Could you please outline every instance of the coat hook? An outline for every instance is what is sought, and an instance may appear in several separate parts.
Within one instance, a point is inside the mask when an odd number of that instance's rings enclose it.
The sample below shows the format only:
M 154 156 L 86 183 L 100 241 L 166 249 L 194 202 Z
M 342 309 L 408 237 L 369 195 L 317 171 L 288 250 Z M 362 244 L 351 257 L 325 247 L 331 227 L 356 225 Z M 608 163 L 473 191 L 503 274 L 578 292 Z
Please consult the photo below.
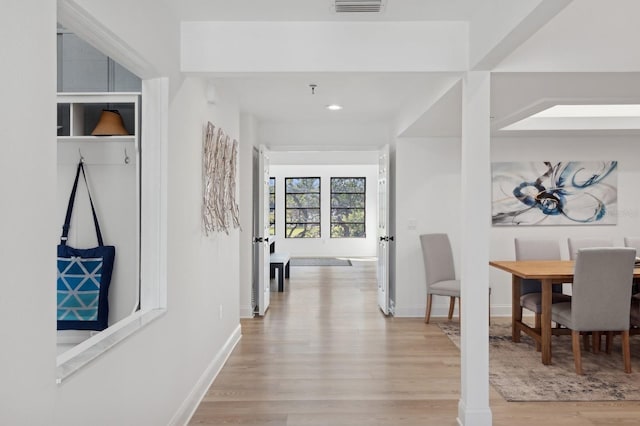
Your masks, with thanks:
M 78 150 L 80 161 L 81 163 L 85 163 L 83 162 L 85 161 L 80 149 L 79 147 Z
M 127 152 L 126 147 L 124 149 L 124 162 L 125 164 L 129 164 L 130 160 L 130 159 Z

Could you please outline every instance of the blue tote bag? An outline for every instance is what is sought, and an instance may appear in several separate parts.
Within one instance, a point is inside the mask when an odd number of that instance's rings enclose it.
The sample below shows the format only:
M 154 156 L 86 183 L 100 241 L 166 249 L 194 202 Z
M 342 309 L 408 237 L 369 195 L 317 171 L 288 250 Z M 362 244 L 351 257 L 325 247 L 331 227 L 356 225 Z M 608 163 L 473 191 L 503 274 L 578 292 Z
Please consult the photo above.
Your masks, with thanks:
M 107 328 L 109 307 L 108 300 L 108 293 L 115 257 L 115 247 L 104 245 L 94 205 L 89 190 L 82 160 L 78 165 L 74 183 L 68 205 L 60 243 L 57 247 L 57 330 L 102 330 Z M 89 197 L 98 243 L 97 247 L 85 249 L 78 249 L 67 245 L 67 241 L 79 178 L 81 171 L 83 176 Z

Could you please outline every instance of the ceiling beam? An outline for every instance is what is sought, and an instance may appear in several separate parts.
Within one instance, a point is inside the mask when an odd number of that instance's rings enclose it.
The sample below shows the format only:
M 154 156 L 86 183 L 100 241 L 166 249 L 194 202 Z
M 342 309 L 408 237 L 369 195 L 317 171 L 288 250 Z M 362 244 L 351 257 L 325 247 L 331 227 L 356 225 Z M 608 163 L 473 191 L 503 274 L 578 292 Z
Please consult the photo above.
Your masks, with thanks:
M 492 0 L 490 5 L 479 10 L 472 18 L 470 22 L 470 70 L 491 70 L 523 43 L 544 26 L 573 0 L 531 0 L 515 2 L 511 0 Z

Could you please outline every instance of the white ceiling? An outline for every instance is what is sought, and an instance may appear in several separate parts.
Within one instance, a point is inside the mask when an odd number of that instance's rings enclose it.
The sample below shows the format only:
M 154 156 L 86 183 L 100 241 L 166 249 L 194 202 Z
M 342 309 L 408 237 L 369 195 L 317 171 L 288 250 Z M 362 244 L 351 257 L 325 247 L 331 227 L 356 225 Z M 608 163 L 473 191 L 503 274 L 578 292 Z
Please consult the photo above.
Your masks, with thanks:
M 438 92 L 443 83 L 450 80 L 451 76 L 433 73 L 292 73 L 210 76 L 214 86 L 221 90 L 231 90 L 238 98 L 242 109 L 256 116 L 260 121 L 275 122 L 333 123 L 353 122 L 360 123 L 384 121 L 391 125 L 404 106 L 411 105 Z M 385 0 L 385 7 L 381 13 L 358 13 L 336 14 L 332 8 L 332 0 L 165 0 L 173 10 L 175 15 L 182 21 L 420 21 L 467 21 L 481 2 L 477 0 Z M 325 104 L 338 103 L 345 108 L 338 112 L 325 110 Z M 311 96 L 310 83 L 317 84 L 316 94 Z
M 276 73 L 274 74 L 215 78 L 211 80 L 215 87 L 222 87 L 233 92 L 244 109 L 250 112 L 261 121 L 268 122 L 325 123 L 329 122 L 338 123 L 350 122 L 360 123 L 390 121 L 406 106 L 414 104 L 424 97 L 436 92 L 446 82 L 453 78 L 448 74 L 425 73 Z M 338 112 L 325 109 L 328 104 L 339 104 L 344 108 Z M 317 84 L 313 95 L 310 84 Z
M 386 121 L 390 126 L 408 106 L 419 104 L 421 99 L 428 99 L 442 93 L 443 87 L 452 87 L 451 91 L 404 132 L 403 136 L 414 137 L 459 135 L 461 119 L 461 85 L 452 86 L 456 75 L 440 73 L 277 73 L 273 74 L 229 75 L 207 75 L 214 86 L 222 91 L 232 91 L 239 101 L 241 109 L 254 115 L 262 122 L 303 123 L 361 123 Z M 468 20 L 480 5 L 499 4 L 499 0 L 387 0 L 383 13 L 337 15 L 331 9 L 331 0 L 164 0 L 173 10 L 180 21 L 342 21 L 346 20 L 397 21 Z M 637 73 L 494 73 L 492 79 L 492 130 L 495 134 L 506 125 L 545 108 L 557 100 L 573 102 L 637 102 L 640 98 L 640 80 Z M 345 109 L 335 112 L 323 108 L 329 103 L 340 103 Z M 310 83 L 317 84 L 315 96 L 311 94 Z
M 482 3 L 480 0 L 385 0 L 385 7 L 381 13 L 337 14 L 332 9 L 333 0 L 163 0 L 167 2 L 181 21 L 346 21 L 454 21 L 467 20 Z

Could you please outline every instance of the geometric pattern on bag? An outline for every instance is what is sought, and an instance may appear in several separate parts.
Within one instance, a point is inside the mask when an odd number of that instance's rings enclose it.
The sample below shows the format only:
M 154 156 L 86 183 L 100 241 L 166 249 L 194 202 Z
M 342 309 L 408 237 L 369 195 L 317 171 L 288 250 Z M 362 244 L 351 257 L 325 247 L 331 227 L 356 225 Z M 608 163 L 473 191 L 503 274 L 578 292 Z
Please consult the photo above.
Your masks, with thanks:
M 98 306 L 102 274 L 103 258 L 84 258 L 78 257 L 64 258 L 58 257 L 57 262 L 58 267 L 57 290 L 57 320 L 96 321 L 98 316 Z

